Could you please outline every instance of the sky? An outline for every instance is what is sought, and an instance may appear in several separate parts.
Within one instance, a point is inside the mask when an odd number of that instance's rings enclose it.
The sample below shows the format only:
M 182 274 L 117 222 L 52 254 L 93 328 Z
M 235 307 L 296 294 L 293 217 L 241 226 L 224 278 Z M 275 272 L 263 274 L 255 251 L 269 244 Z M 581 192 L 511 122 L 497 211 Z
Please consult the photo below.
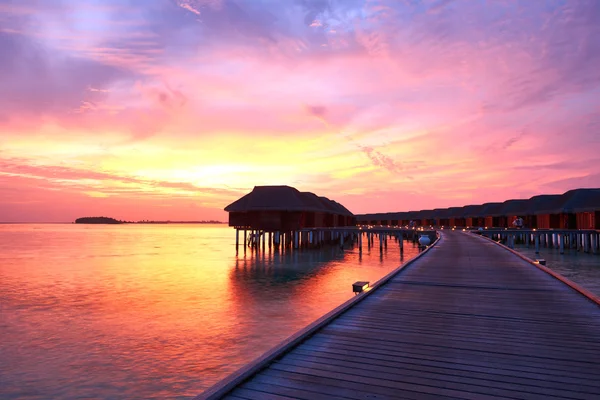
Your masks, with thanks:
M 78 217 L 102 215 L 122 219 L 227 220 L 223 208 L 258 185 L 288 185 L 334 199 L 356 213 L 404 211 L 485 203 L 600 185 L 600 0 L 473 0 L 0 0 L 0 222 L 69 222 Z

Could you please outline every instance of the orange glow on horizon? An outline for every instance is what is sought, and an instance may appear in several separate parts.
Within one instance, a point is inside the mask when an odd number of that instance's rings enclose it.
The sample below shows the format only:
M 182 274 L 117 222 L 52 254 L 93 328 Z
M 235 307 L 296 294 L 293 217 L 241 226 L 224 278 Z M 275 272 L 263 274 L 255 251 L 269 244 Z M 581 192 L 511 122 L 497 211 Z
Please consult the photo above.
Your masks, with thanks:
M 600 39 L 600 25 L 581 17 L 576 29 L 566 21 L 590 14 L 587 3 L 552 8 L 552 20 L 540 27 L 540 13 L 549 12 L 536 4 L 518 12 L 503 4 L 475 5 L 460 1 L 449 5 L 409 7 L 390 0 L 331 6 L 331 15 L 323 10 L 256 1 L 256 11 L 239 14 L 229 4 L 161 2 L 155 5 L 127 5 L 111 0 L 99 7 L 68 0 L 60 7 L 45 4 L 0 7 L 0 18 L 7 22 L 0 31 L 0 46 L 18 50 L 0 70 L 9 79 L 0 85 L 0 187 L 0 221 L 71 221 L 83 215 L 108 215 L 121 219 L 227 219 L 223 208 L 258 185 L 285 184 L 331 197 L 356 214 L 431 209 L 531 197 L 543 193 L 560 193 L 579 187 L 600 187 L 597 128 L 600 109 L 600 80 L 586 49 Z M 442 21 L 451 21 L 467 14 L 441 37 L 435 29 Z M 516 29 L 498 32 L 489 23 L 490 15 Z M 481 32 L 486 41 L 472 40 L 470 32 Z M 271 15 L 279 23 L 267 22 L 258 15 Z M 318 15 L 310 23 L 303 21 L 306 14 Z M 34 66 L 24 54 L 39 60 Z

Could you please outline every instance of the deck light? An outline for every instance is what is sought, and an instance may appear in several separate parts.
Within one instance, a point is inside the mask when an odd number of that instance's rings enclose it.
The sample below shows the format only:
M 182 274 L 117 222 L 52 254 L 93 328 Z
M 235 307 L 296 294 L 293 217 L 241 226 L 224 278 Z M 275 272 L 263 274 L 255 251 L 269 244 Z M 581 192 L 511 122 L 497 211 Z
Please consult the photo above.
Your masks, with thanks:
M 537 259 L 536 258 L 535 263 L 542 265 L 546 265 L 546 260 L 544 259 Z
M 354 283 L 353 283 L 352 287 L 355 294 L 358 294 L 369 289 L 369 282 L 367 281 L 358 281 Z

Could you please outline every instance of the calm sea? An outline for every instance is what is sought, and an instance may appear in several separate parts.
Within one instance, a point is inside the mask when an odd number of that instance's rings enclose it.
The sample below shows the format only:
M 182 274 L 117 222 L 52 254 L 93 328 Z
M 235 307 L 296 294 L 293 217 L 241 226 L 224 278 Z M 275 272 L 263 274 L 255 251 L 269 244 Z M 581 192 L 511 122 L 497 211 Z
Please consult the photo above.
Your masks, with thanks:
M 600 255 L 596 255 L 579 251 L 575 249 L 565 249 L 565 253 L 561 255 L 557 248 L 550 248 L 540 247 L 540 254 L 535 254 L 535 250 L 533 245 L 529 246 L 522 245 L 515 245 L 515 250 L 533 260 L 542 258 L 547 262 L 546 266 L 556 272 L 574 282 L 598 296 L 600 296 Z
M 256 254 L 252 252 L 235 257 L 235 231 L 222 225 L 0 225 L 0 399 L 28 399 L 191 398 L 352 296 L 351 285 L 356 280 L 375 281 L 417 253 L 418 249 L 408 242 L 401 257 L 397 243 L 389 242 L 387 250 L 380 257 L 378 244 L 370 254 L 365 248 L 361 258 L 356 250 L 335 248 L 279 254 Z

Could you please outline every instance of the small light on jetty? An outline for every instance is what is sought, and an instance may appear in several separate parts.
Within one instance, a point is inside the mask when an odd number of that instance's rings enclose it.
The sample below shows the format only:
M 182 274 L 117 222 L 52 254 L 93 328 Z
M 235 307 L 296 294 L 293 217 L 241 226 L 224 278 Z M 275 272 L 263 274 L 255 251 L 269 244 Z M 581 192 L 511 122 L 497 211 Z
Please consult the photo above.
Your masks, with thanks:
M 544 259 L 537 259 L 536 258 L 535 263 L 542 265 L 546 265 L 546 260 Z
M 354 283 L 353 283 L 352 287 L 355 294 L 358 294 L 369 289 L 369 282 L 367 281 L 358 281 Z
M 466 231 L 465 227 L 464 229 L 463 227 L 462 231 Z

